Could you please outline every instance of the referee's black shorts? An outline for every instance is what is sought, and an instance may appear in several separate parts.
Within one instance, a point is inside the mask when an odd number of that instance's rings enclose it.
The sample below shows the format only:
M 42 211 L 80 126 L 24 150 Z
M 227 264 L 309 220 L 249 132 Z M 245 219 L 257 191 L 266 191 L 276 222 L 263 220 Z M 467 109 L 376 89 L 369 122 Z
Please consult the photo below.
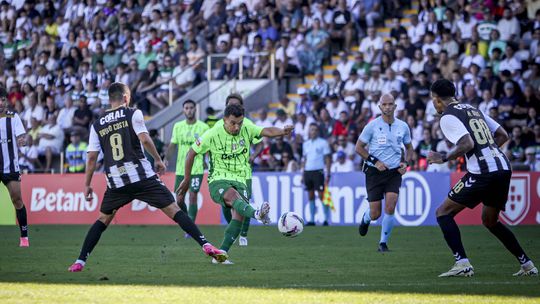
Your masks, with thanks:
M 402 175 L 399 173 L 397 168 L 383 171 L 380 171 L 376 168 L 368 165 L 365 171 L 366 178 L 366 182 L 367 198 L 368 202 L 380 201 L 384 198 L 384 194 L 390 192 L 399 194 L 399 190 L 401 186 L 402 179 Z
M 303 180 L 304 178 L 305 189 L 308 191 L 323 191 L 324 189 L 324 181 L 325 183 L 324 176 L 324 171 L 322 170 L 314 170 L 312 171 L 304 171 Z
M 161 180 L 154 176 L 154 177 L 130 184 L 120 188 L 114 189 L 107 188 L 101 206 L 100 211 L 105 214 L 111 214 L 120 208 L 136 199 L 143 201 L 156 208 L 161 209 L 176 201 L 170 190 L 165 186 Z

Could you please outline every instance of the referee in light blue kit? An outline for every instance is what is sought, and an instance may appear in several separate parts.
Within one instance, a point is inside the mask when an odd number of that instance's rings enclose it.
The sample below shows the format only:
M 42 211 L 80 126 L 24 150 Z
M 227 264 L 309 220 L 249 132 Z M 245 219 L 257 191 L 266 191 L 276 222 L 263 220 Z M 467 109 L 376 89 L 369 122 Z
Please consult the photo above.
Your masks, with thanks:
M 319 198 L 322 202 L 325 184 L 328 184 L 330 178 L 331 156 L 331 150 L 327 140 L 320 137 L 320 131 L 319 126 L 315 123 L 311 123 L 309 129 L 309 139 L 303 143 L 303 153 L 301 166 L 303 174 L 303 181 L 307 190 L 311 216 L 311 220 L 305 225 L 310 226 L 315 226 L 315 215 L 316 211 L 315 198 L 315 191 L 319 193 Z M 330 207 L 323 204 L 324 214 L 324 219 L 323 226 L 328 226 L 330 217 Z M 326 177 L 325 179 L 324 170 L 326 166 Z
M 387 244 L 394 224 L 394 214 L 403 175 L 412 157 L 413 151 L 409 127 L 406 123 L 394 117 L 396 106 L 394 98 L 391 94 L 383 94 L 380 99 L 378 106 L 383 114 L 367 124 L 360 135 L 356 145 L 356 151 L 364 160 L 364 170 L 366 177 L 366 184 L 369 208 L 363 216 L 358 232 L 363 236 L 367 234 L 370 222 L 381 217 L 382 199 L 385 198 L 385 215 L 382 222 L 381 236 L 378 249 L 379 253 L 389 251 Z M 402 150 L 402 145 L 406 146 L 406 157 L 407 161 L 403 161 Z M 367 144 L 369 150 L 365 149 Z

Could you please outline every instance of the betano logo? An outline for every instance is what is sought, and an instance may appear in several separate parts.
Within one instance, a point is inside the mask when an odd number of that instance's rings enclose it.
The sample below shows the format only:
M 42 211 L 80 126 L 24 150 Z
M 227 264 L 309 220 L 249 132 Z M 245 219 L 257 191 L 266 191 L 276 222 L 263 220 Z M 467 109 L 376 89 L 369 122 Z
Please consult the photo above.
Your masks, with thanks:
M 35 212 L 43 211 L 52 212 L 83 212 L 94 211 L 98 206 L 98 197 L 94 194 L 92 201 L 85 201 L 85 196 L 83 192 L 64 192 L 62 188 L 55 192 L 48 192 L 47 189 L 39 187 L 33 187 L 32 192 L 30 206 L 30 211 Z
M 415 172 L 408 172 L 403 177 L 402 187 L 400 188 L 399 199 L 396 209 L 395 216 L 399 223 L 404 226 L 419 226 L 425 221 L 429 214 L 431 207 L 431 192 L 428 184 L 424 177 L 420 174 Z

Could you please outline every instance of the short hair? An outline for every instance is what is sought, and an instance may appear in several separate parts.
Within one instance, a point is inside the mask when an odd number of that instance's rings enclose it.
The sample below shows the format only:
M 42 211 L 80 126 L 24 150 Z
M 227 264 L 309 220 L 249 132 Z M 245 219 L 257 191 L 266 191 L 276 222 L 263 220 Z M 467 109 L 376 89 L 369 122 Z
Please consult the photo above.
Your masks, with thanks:
M 225 110 L 224 117 L 234 116 L 235 117 L 239 117 L 244 116 L 244 108 L 240 105 L 232 104 L 234 105 L 230 105 L 226 106 Z
M 196 106 L 196 104 L 192 99 L 188 99 L 184 101 L 182 105 L 183 106 L 185 106 L 187 104 L 194 104 L 192 105 Z
M 441 79 L 434 82 L 431 87 L 431 91 L 439 96 L 439 97 L 444 98 L 454 97 L 456 93 L 456 90 L 454 84 L 450 81 L 446 79 Z
M 0 98 L 4 98 L 7 97 L 7 93 L 6 89 L 2 86 L 0 88 Z
M 113 101 L 122 101 L 124 94 L 129 93 L 129 89 L 128 86 L 120 82 L 114 82 L 109 86 L 108 91 L 108 95 L 110 100 Z
M 241 95 L 237 93 L 233 93 L 227 96 L 225 104 L 227 108 L 229 102 L 231 99 L 235 99 L 239 100 L 241 105 L 243 105 L 244 104 L 243 99 Z

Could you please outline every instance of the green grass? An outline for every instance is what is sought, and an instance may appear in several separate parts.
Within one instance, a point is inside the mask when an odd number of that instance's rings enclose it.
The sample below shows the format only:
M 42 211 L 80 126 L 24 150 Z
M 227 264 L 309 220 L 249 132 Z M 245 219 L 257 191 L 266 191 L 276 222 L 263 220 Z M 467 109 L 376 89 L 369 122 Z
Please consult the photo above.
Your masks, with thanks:
M 185 240 L 176 226 L 111 226 L 104 234 L 82 273 L 68 273 L 67 268 L 77 257 L 88 226 L 31 226 L 31 248 L 18 248 L 18 227 L 0 226 L 0 303 L 169 303 L 173 301 L 181 303 L 464 303 L 540 303 L 540 281 L 539 277 L 515 278 L 510 275 L 519 269 L 517 262 L 484 227 L 461 227 L 464 243 L 476 273 L 473 278 L 437 278 L 438 274 L 449 269 L 453 262 L 438 227 L 407 228 L 396 227 L 389 245 L 392 252 L 385 254 L 376 253 L 376 249 L 380 228 L 372 227 L 367 237 L 360 238 L 355 227 L 307 227 L 302 235 L 294 239 L 283 238 L 274 227 L 251 227 L 248 247 L 244 248 L 235 245 L 229 253 L 235 265 L 212 265 L 193 240 Z M 540 228 L 535 226 L 512 228 L 530 256 L 540 264 Z M 201 227 L 212 242 L 219 245 L 224 227 Z

